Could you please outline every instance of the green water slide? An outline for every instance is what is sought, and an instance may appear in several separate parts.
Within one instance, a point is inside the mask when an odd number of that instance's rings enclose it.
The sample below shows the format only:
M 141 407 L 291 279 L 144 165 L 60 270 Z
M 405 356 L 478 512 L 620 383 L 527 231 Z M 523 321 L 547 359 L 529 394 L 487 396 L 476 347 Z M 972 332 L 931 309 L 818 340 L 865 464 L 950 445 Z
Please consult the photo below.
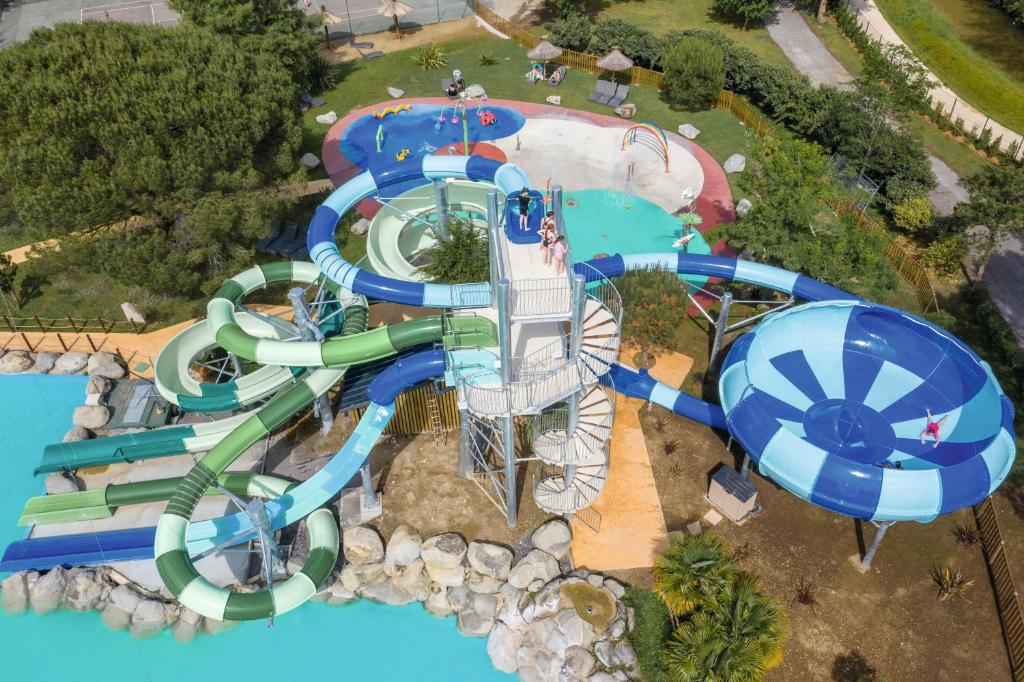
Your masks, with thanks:
M 168 500 L 184 477 L 169 478 L 121 484 L 111 484 L 99 489 L 61 494 L 31 497 L 26 503 L 18 522 L 21 526 L 49 524 L 110 518 L 118 506 Z M 277 477 L 250 473 L 225 473 L 218 477 L 219 486 L 236 495 L 243 496 L 272 498 L 285 494 L 298 484 Z M 205 495 L 220 495 L 224 492 L 216 487 L 209 487 Z

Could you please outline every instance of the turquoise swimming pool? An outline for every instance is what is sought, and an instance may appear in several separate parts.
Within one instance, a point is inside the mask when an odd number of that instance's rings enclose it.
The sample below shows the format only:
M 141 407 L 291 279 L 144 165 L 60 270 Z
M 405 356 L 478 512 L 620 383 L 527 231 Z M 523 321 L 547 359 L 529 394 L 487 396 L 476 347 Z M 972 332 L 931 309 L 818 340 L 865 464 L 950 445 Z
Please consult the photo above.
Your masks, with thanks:
M 3 662 L 5 682 L 41 682 L 60 679 L 81 682 L 176 682 L 187 677 L 215 677 L 224 681 L 255 682 L 323 678 L 325 674 L 338 678 L 440 682 L 449 680 L 512 681 L 517 677 L 494 670 L 486 652 L 486 640 L 463 637 L 456 629 L 454 619 L 434 619 L 418 605 L 397 608 L 362 601 L 338 608 L 310 602 L 277 620 L 271 630 L 262 622 L 249 622 L 214 637 L 201 637 L 186 646 L 175 641 L 169 631 L 149 640 L 135 641 L 126 633 L 108 631 L 97 613 L 56 612 L 45 616 L 0 614 L 0 640 L 9 654 Z M 0 499 L 0 539 L 4 543 L 23 537 L 24 530 L 14 525 L 24 500 L 42 490 L 42 480 L 33 478 L 32 470 L 44 445 L 58 441 L 71 424 L 71 411 L 83 400 L 85 377 L 19 375 L 0 377 Z
M 634 196 L 628 199 L 623 193 L 609 190 L 580 190 L 565 193 L 563 201 L 563 218 L 569 239 L 571 260 L 575 262 L 588 260 L 600 254 L 628 254 L 679 251 L 671 245 L 682 233 L 679 219 L 648 200 Z M 701 235 L 688 242 L 688 253 L 711 254 L 710 248 Z M 706 282 L 706 277 L 684 276 L 683 280 L 700 287 Z

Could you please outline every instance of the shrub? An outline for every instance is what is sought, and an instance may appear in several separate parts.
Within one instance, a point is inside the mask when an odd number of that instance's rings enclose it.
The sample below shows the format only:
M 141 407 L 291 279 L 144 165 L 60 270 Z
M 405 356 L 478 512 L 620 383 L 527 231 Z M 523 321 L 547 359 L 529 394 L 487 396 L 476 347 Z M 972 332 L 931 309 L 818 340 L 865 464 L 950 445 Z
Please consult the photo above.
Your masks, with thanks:
M 18 271 L 18 266 L 12 260 L 10 256 L 5 253 L 0 252 L 0 294 L 11 295 L 17 308 L 18 304 L 18 293 L 16 289 L 16 283 Z
M 958 271 L 962 266 L 962 262 L 966 252 L 966 242 L 962 234 L 953 234 L 938 239 L 929 244 L 920 254 L 919 260 L 923 265 L 934 269 L 945 275 L 950 275 Z
M 687 535 L 672 544 L 656 562 L 653 571 L 655 583 L 654 591 L 664 602 L 673 616 L 684 616 L 709 604 L 718 602 L 737 576 L 737 568 L 730 560 L 727 546 L 721 539 L 709 532 L 694 536 Z
M 319 53 L 313 53 L 305 58 L 304 63 L 303 75 L 305 84 L 310 92 L 319 93 L 334 88 L 341 80 L 342 69 L 340 65 L 333 64 L 325 57 Z
M 479 65 L 484 66 L 489 66 L 494 65 L 498 63 L 498 59 L 489 53 L 481 53 L 478 57 L 478 61 Z
M 982 539 L 981 533 L 977 528 L 962 522 L 955 522 L 953 533 L 958 544 L 963 547 L 968 548 L 972 547 L 980 543 Z
M 712 11 L 715 15 L 740 21 L 745 30 L 751 20 L 761 21 L 774 10 L 777 0 L 713 0 Z
M 663 51 L 663 44 L 653 33 L 627 21 L 619 19 L 601 19 L 594 24 L 591 37 L 587 47 L 588 52 L 598 55 L 604 55 L 616 48 L 634 61 L 635 65 L 648 68 L 658 65 Z
M 678 309 L 685 304 L 685 286 L 675 274 L 655 269 L 636 269 L 627 271 L 624 275 L 616 280 L 626 311 L 623 331 L 626 338 L 637 345 L 669 350 L 675 348 L 678 332 Z
M 958 569 L 953 569 L 950 565 L 941 569 L 934 567 L 931 572 L 932 578 L 938 588 L 937 598 L 942 602 L 952 598 L 965 597 L 966 592 L 973 586 L 974 581 L 967 579 L 965 575 Z
M 557 18 L 564 18 L 574 14 L 578 14 L 586 16 L 591 15 L 600 9 L 601 0 L 544 0 L 544 10 L 551 16 Z
M 671 631 L 671 625 L 668 609 L 658 596 L 652 592 L 627 585 L 623 602 L 634 609 L 634 628 L 627 635 L 635 653 L 642 673 L 642 678 L 650 682 L 656 682 L 665 679 L 666 672 L 662 655 L 662 648 Z
M 1011 18 L 1012 22 L 1018 25 L 1024 26 L 1024 1 L 1020 0 L 988 0 L 989 3 L 1005 12 Z
M 423 255 L 430 260 L 423 270 L 430 280 L 434 282 L 450 284 L 469 283 L 487 281 L 489 274 L 488 241 L 484 231 L 467 221 L 450 216 L 448 223 L 449 240 L 437 240 Z
M 592 24 L 586 16 L 578 13 L 573 13 L 552 23 L 549 30 L 549 39 L 553 44 L 566 49 L 577 51 L 584 51 L 588 49 L 592 35 Z
M 422 46 L 417 53 L 413 56 L 413 60 L 424 70 L 433 70 L 441 68 L 447 64 L 447 59 L 443 49 L 440 44 L 433 42 Z
M 906 200 L 894 206 L 892 210 L 893 222 L 898 229 L 913 234 L 921 231 L 930 225 L 933 217 L 931 206 L 926 196 L 918 196 Z
M 724 55 L 721 49 L 708 41 L 694 37 L 681 39 L 663 57 L 662 97 L 672 105 L 693 111 L 710 109 L 725 82 Z

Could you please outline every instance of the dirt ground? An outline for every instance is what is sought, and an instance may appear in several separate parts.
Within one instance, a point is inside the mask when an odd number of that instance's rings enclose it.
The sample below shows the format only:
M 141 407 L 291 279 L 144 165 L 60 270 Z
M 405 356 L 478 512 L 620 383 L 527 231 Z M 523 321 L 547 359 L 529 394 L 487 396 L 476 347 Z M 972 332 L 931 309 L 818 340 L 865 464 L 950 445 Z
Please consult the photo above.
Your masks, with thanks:
M 443 43 L 466 36 L 476 30 L 476 19 L 471 16 L 460 20 L 403 29 L 401 38 L 397 37 L 394 31 L 390 31 L 361 35 L 357 38 L 357 42 L 373 42 L 373 49 L 363 49 L 364 53 L 378 50 L 388 53 L 418 47 L 432 42 Z M 330 46 L 324 46 L 320 51 L 333 62 L 339 62 L 360 59 L 359 52 L 342 40 L 332 39 Z
M 929 524 L 901 523 L 891 527 L 869 573 L 863 576 L 853 565 L 874 533 L 874 527 L 822 510 L 796 497 L 756 474 L 753 479 L 763 511 L 740 527 L 724 520 L 713 529 L 744 556 L 740 565 L 761 577 L 766 592 L 783 601 L 791 625 L 784 663 L 769 675 L 768 680 L 830 680 L 853 682 L 872 671 L 885 680 L 970 680 L 1001 681 L 1010 679 L 1006 652 L 981 546 L 967 549 L 959 548 L 952 533 L 954 520 L 974 525 L 970 509 L 943 517 Z M 680 531 L 711 508 L 705 497 L 710 472 L 720 465 L 737 466 L 736 456 L 727 451 L 722 438 L 714 431 L 655 407 L 641 415 L 669 531 Z M 960 569 L 975 582 L 965 599 L 939 603 L 929 570 L 947 564 Z M 817 604 L 809 607 L 795 600 L 800 579 L 811 582 Z M 665 455 L 665 442 L 678 442 L 676 453 Z M 662 434 L 657 431 L 658 419 L 664 419 Z M 646 575 L 622 576 L 638 581 Z

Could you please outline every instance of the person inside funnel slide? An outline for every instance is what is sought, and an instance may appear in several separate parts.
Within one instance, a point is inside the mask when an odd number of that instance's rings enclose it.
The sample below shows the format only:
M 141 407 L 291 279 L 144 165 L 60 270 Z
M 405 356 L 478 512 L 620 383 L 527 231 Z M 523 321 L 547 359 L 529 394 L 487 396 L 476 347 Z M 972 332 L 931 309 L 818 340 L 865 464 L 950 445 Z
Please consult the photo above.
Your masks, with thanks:
M 921 434 L 920 441 L 923 445 L 927 436 L 934 438 L 933 448 L 938 447 L 940 440 L 939 434 L 942 423 L 947 419 L 948 415 L 944 415 L 936 421 L 930 413 L 930 409 L 926 409 L 926 428 Z

